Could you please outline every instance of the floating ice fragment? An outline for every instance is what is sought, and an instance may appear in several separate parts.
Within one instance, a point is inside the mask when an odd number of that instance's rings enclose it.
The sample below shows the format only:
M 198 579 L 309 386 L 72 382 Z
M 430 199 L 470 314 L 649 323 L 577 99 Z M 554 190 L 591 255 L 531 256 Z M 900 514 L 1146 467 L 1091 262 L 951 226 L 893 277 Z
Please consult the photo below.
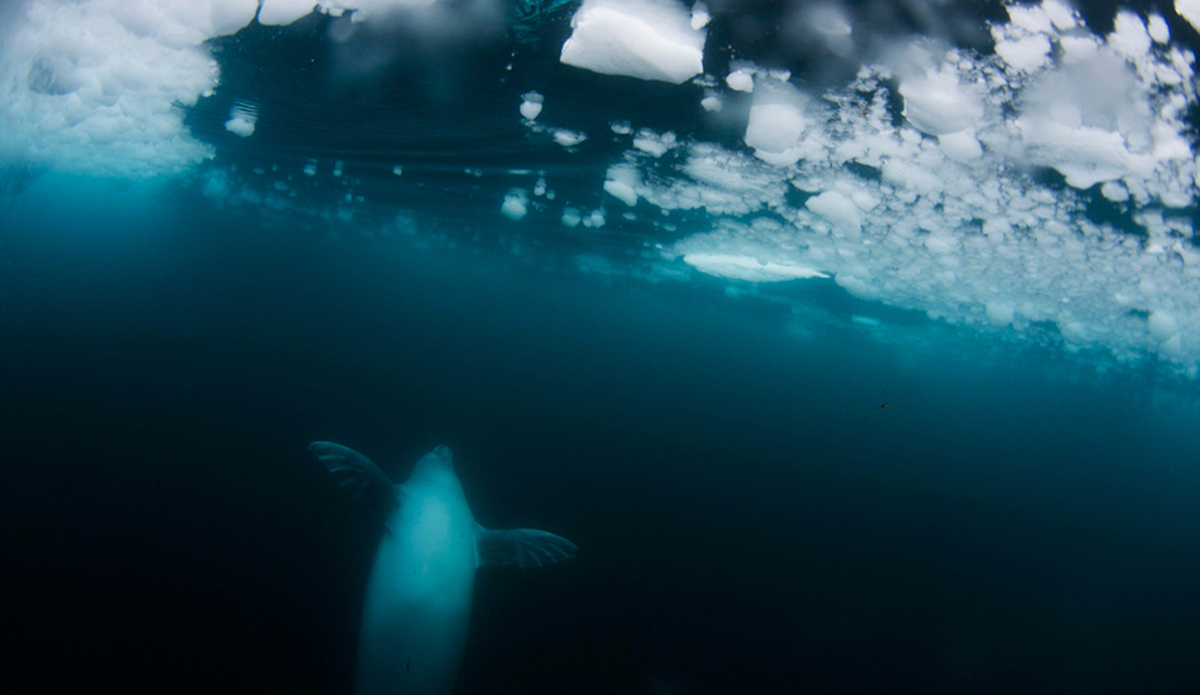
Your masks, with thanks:
M 1114 180 L 1134 171 L 1145 173 L 1153 168 L 1153 162 L 1146 156 L 1133 155 L 1126 147 L 1125 139 L 1120 133 L 1089 126 L 1072 127 L 1064 123 L 1043 118 L 1019 118 L 1016 123 L 1023 136 L 1031 161 L 1054 168 L 1063 174 L 1069 186 L 1081 189 L 1089 188 L 1097 183 Z
M 819 278 L 828 278 L 826 274 L 799 263 L 782 260 L 761 260 L 748 256 L 723 253 L 692 252 L 683 254 L 683 261 L 704 273 L 720 277 L 758 282 L 778 282 L 798 279 Z
M 1175 11 L 1189 23 L 1196 31 L 1200 32 L 1200 0 L 1175 0 L 1174 7 Z
M 951 69 L 940 70 L 929 70 L 901 82 L 899 91 L 904 100 L 903 116 L 917 129 L 930 135 L 941 135 L 959 132 L 977 124 L 985 112 L 979 95 L 962 85 L 956 72 Z
M 580 144 L 587 139 L 586 134 L 565 129 L 554 129 L 551 132 L 555 142 L 564 147 L 572 147 Z
M 942 188 L 942 181 L 936 176 L 917 164 L 913 164 L 898 158 L 891 158 L 884 163 L 881 173 L 883 181 L 901 188 L 904 188 L 919 192 L 932 192 Z
M 1174 358 L 1179 358 L 1183 353 L 1183 348 L 1181 336 L 1176 334 L 1159 344 L 1159 354 Z
M 806 207 L 826 219 L 838 229 L 852 235 L 857 235 L 861 229 L 862 219 L 862 212 L 855 203 L 836 191 L 826 191 L 809 199 L 805 202 Z
M 527 213 L 528 195 L 524 189 L 514 188 L 509 191 L 504 200 L 501 207 L 501 211 L 503 215 L 514 221 L 518 221 L 524 218 Z
M 751 107 L 749 120 L 743 142 L 750 147 L 768 153 L 784 153 L 797 145 L 806 126 L 806 122 L 798 107 L 785 103 L 764 103 Z
M 953 133 L 938 136 L 940 148 L 947 158 L 953 161 L 963 163 L 980 158 L 983 153 L 980 143 L 973 128 L 968 129 Z
M 1128 201 L 1130 196 L 1126 188 L 1119 181 L 1110 181 L 1103 184 L 1100 189 L 1102 195 L 1110 201 L 1120 203 Z
M 833 2 L 811 3 L 802 14 L 802 20 L 814 36 L 829 50 L 837 55 L 845 57 L 851 54 L 855 46 L 852 38 L 853 28 L 849 18 L 843 9 Z
M 748 70 L 740 69 L 732 72 L 724 79 L 729 88 L 735 91 L 750 93 L 754 88 L 754 80 L 752 75 Z
M 1031 72 L 1047 64 L 1051 47 L 1049 40 L 1046 36 L 1038 34 L 1015 40 L 1007 40 L 997 41 L 995 48 L 996 53 L 1011 67 L 1019 72 Z
M 604 191 L 623 202 L 630 207 L 636 206 L 638 195 L 632 186 L 625 181 L 609 178 L 604 182 L 603 187 Z M 610 169 L 610 178 L 613 174 Z
M 1150 332 L 1158 341 L 1162 342 L 1167 340 L 1178 333 L 1178 327 L 1175 318 L 1168 312 L 1161 310 L 1152 311 L 1148 318 L 1148 328 Z
M 264 25 L 273 26 L 288 25 L 313 12 L 318 4 L 317 0 L 263 0 L 261 9 L 259 10 L 258 21 Z
M 1170 29 L 1163 17 L 1158 14 L 1154 14 L 1149 17 L 1147 25 L 1147 30 L 1154 42 L 1163 45 L 1169 44 L 1170 38 Z
M 230 132 L 244 138 L 248 137 L 254 133 L 255 127 L 254 121 L 239 117 L 234 117 L 225 122 L 224 127 Z
M 676 138 L 675 133 L 668 131 L 660 135 L 649 129 L 640 129 L 633 141 L 633 146 L 637 149 L 658 158 L 674 147 Z
M 1011 324 L 1014 318 L 1015 312 L 1014 306 L 1006 302 L 992 301 L 988 301 L 986 308 L 986 314 L 989 321 L 996 326 L 1005 326 Z
M 572 19 L 573 32 L 562 47 L 560 60 L 564 64 L 600 73 L 681 84 L 701 73 L 705 33 L 703 29 L 694 29 L 689 12 L 674 0 L 586 0 Z
M 872 300 L 877 300 L 880 296 L 880 290 L 869 282 L 867 278 L 850 272 L 839 272 L 834 278 L 834 282 L 839 286 L 846 290 L 851 294 L 861 299 Z
M 1114 29 L 1107 39 L 1107 43 L 1119 53 L 1132 60 L 1140 59 L 1148 53 L 1151 45 L 1151 38 L 1142 19 L 1132 12 L 1124 10 L 1118 13 L 1114 21 Z
M 534 90 L 523 95 L 523 100 L 519 108 L 522 117 L 528 120 L 533 120 L 542 112 L 544 97 Z
M 1075 28 L 1078 24 L 1076 12 L 1071 6 L 1060 0 L 1044 0 L 1040 6 L 1055 28 L 1061 31 L 1067 31 Z

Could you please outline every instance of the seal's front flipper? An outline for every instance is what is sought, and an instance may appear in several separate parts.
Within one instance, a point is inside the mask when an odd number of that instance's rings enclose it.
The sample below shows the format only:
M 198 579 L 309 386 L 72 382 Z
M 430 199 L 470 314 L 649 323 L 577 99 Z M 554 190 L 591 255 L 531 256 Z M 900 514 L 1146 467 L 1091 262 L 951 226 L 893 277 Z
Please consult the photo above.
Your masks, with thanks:
M 579 549 L 571 541 L 546 531 L 527 529 L 514 529 L 492 530 L 479 527 L 476 538 L 476 554 L 478 566 L 500 564 L 517 566 L 523 569 L 549 565 L 574 557 Z
M 349 448 L 330 442 L 318 442 L 310 443 L 308 449 L 330 472 L 339 486 L 353 501 L 364 504 L 384 518 L 398 503 L 396 487 L 374 462 L 365 456 Z

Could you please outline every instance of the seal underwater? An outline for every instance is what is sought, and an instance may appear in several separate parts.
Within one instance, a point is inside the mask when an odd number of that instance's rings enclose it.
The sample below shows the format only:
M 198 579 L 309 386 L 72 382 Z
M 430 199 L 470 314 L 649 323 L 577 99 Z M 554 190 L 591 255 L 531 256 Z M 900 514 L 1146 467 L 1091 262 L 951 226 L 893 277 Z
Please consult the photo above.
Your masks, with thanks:
M 308 449 L 354 501 L 364 504 L 382 519 L 385 526 L 366 587 L 358 647 L 355 692 L 359 695 L 431 695 L 452 693 L 466 642 L 476 568 L 491 564 L 507 564 L 524 568 L 550 565 L 574 556 L 578 548 L 570 541 L 545 531 L 526 529 L 490 530 L 476 524 L 453 468 L 451 449 L 440 445 L 418 460 L 406 482 L 395 486 L 373 461 L 352 449 L 329 442 L 313 442 Z

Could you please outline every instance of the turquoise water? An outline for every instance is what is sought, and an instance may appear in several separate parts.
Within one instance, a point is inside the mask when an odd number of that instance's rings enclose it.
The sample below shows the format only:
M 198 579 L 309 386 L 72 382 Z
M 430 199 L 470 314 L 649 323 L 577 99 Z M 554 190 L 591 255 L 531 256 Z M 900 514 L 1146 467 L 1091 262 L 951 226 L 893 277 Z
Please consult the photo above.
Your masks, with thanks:
M 3 563 L 16 583 L 4 610 L 17 641 L 14 676 L 30 690 L 124 688 L 351 692 L 359 605 L 380 528 L 338 494 L 304 451 L 310 440 L 338 441 L 368 454 L 397 480 L 433 444 L 449 443 L 475 516 L 484 526 L 549 528 L 577 543 L 579 557 L 539 572 L 483 568 L 457 693 L 1186 692 L 1198 676 L 1194 652 L 1200 641 L 1197 395 L 1191 339 L 1192 239 L 1151 227 L 1146 214 L 1190 221 L 1195 206 L 1107 202 L 1097 186 L 1074 189 L 1054 166 L 992 173 L 1005 186 L 1015 181 L 1134 244 L 1121 256 L 1081 222 L 1085 261 L 1072 260 L 1069 244 L 1022 247 L 1027 275 L 998 285 L 1010 314 L 973 293 L 1008 273 L 1003 254 L 959 229 L 957 266 L 920 255 L 939 243 L 896 244 L 902 220 L 864 209 L 862 233 L 920 272 L 895 293 L 904 263 L 816 264 L 820 243 L 778 231 L 803 219 L 813 190 L 771 183 L 813 175 L 805 160 L 771 170 L 743 140 L 745 124 L 709 121 L 697 103 L 710 87 L 594 74 L 557 61 L 575 9 L 531 13 L 526 5 L 476 33 L 421 39 L 403 24 L 350 26 L 317 13 L 284 27 L 252 26 L 202 44 L 221 72 L 214 94 L 177 107 L 183 136 L 212 156 L 152 174 L 95 141 L 61 157 L 70 137 L 12 129 L 0 221 L 0 388 L 3 398 Z M 722 78 L 737 59 L 793 70 L 789 83 L 818 94 L 851 79 L 869 44 L 837 60 L 788 48 L 784 6 L 714 6 L 704 53 L 705 71 Z M 1003 8 L 952 7 L 938 20 L 844 5 L 859 37 L 923 32 L 991 56 L 987 32 L 954 28 L 1004 20 Z M 704 145 L 732 154 L 718 169 L 745 177 L 733 189 L 712 184 L 709 208 L 683 205 Z M 829 276 L 773 281 L 733 277 L 687 253 L 754 259 L 758 268 L 807 266 Z M 638 169 L 634 207 L 604 187 L 622 163 Z M 686 143 L 655 157 L 630 143 L 642 127 Z M 253 134 L 242 138 L 224 126 L 239 100 L 257 110 Z M 846 166 L 854 186 L 880 193 L 885 173 Z M 536 88 L 546 101 L 536 121 L 520 118 L 522 95 Z M 1089 4 L 1083 18 L 1101 36 L 1115 9 Z M 1187 46 L 1196 33 L 1167 7 L 1174 46 Z M 587 141 L 565 148 L 538 124 L 587 133 Z M 523 190 L 523 218 L 501 212 L 515 189 Z M 1142 285 L 1122 306 L 1102 295 Z M 10 89 L 6 124 L 25 111 Z M 1069 302 L 1036 290 L 1045 277 Z M 921 284 L 950 268 L 956 282 Z M 8 37 L 8 69 L 22 42 Z M 1175 333 L 1150 319 L 1171 313 Z

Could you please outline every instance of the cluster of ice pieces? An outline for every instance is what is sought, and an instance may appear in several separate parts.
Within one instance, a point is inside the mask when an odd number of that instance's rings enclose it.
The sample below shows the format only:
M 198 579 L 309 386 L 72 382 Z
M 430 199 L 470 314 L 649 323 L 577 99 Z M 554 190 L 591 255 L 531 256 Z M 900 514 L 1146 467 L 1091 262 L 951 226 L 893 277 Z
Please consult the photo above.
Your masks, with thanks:
M 945 321 L 1012 333 L 1053 326 L 1069 347 L 1102 347 L 1125 359 L 1154 354 L 1193 371 L 1200 365 L 1200 254 L 1193 239 L 1198 163 L 1185 119 L 1197 105 L 1195 56 L 1175 41 L 1162 15 L 1120 11 L 1109 34 L 1097 35 L 1064 0 L 1008 6 L 1008 19 L 990 26 L 995 52 L 957 50 L 926 39 L 909 40 L 860 70 L 852 81 L 820 92 L 799 87 L 788 73 L 736 62 L 725 76 L 704 74 L 703 57 L 710 15 L 701 2 L 687 8 L 676 0 L 583 0 L 559 59 L 572 68 L 675 84 L 694 80 L 705 89 L 696 111 L 715 119 L 746 119 L 742 147 L 730 148 L 616 122 L 612 134 L 628 140 L 629 150 L 609 167 L 603 189 L 624 218 L 650 211 L 703 210 L 710 222 L 660 253 L 706 273 L 753 283 L 827 277 L 857 296 L 926 312 Z M 355 20 L 437 4 L 429 0 L 30 0 L 0 32 L 0 157 L 68 171 L 135 178 L 184 172 L 213 155 L 212 147 L 189 136 L 181 109 L 214 92 L 220 73 L 204 41 L 235 32 L 257 18 L 264 24 L 288 24 L 316 10 L 336 15 L 353 9 Z M 588 138 L 568 123 L 552 124 L 541 93 L 523 94 L 518 113 L 530 129 L 572 151 Z M 849 56 L 857 28 L 831 2 L 802 16 L 838 55 Z M 550 196 L 538 188 L 510 190 L 499 210 L 514 221 L 547 207 Z M 259 115 L 257 104 L 239 100 L 224 125 L 233 136 L 253 137 Z M 563 201 L 562 224 L 594 228 L 606 225 L 606 213 Z M 1200 26 L 1200 0 L 1176 0 L 1175 13 Z
M 897 47 L 886 61 L 863 67 L 852 83 L 817 94 L 800 90 L 783 74 L 740 64 L 723 81 L 730 91 L 752 94 L 742 152 L 696 141 L 684 144 L 686 155 L 672 177 L 637 146 L 610 168 L 604 191 L 628 206 L 644 201 L 662 211 L 702 209 L 712 221 L 711 229 L 695 233 L 661 252 L 712 275 L 760 283 L 827 276 L 856 296 L 920 310 L 948 322 L 1019 331 L 1053 325 L 1069 348 L 1100 347 L 1132 360 L 1151 353 L 1195 371 L 1200 358 L 1200 251 L 1192 241 L 1198 162 L 1187 136 L 1186 112 L 1197 104 L 1193 53 L 1173 44 L 1164 18 L 1121 10 L 1109 35 L 1097 36 L 1062 0 L 1046 0 L 1039 5 L 1008 5 L 1008 21 L 991 26 L 995 54 L 952 49 L 922 38 Z M 1099 195 L 1145 233 L 1141 237 L 1085 212 Z M 1200 21 L 1200 2 L 1178 2 L 1177 13 L 1193 23 Z M 899 126 L 888 107 L 893 88 L 904 106 Z M 1065 186 L 1032 175 L 1039 167 L 1057 171 Z M 702 108 L 719 111 L 723 96 L 710 89 Z M 788 205 L 788 187 L 798 190 L 804 205 Z M 593 65 L 621 64 L 593 55 Z M 627 75 L 647 78 L 646 71 L 628 70 Z
M 352 10 L 358 22 L 402 8 L 422 8 L 437 0 L 260 0 L 239 0 L 30 0 L 13 15 L 16 21 L 0 30 L 0 159 L 27 161 L 67 172 L 139 178 L 180 173 L 213 156 L 212 147 L 193 138 L 184 126 L 182 109 L 213 93 L 219 82 L 219 67 L 203 42 L 215 37 L 232 35 L 255 19 L 266 25 L 288 24 L 317 10 L 336 16 Z M 258 107 L 241 103 L 232 110 L 225 127 L 236 136 L 248 137 L 254 133 Z

